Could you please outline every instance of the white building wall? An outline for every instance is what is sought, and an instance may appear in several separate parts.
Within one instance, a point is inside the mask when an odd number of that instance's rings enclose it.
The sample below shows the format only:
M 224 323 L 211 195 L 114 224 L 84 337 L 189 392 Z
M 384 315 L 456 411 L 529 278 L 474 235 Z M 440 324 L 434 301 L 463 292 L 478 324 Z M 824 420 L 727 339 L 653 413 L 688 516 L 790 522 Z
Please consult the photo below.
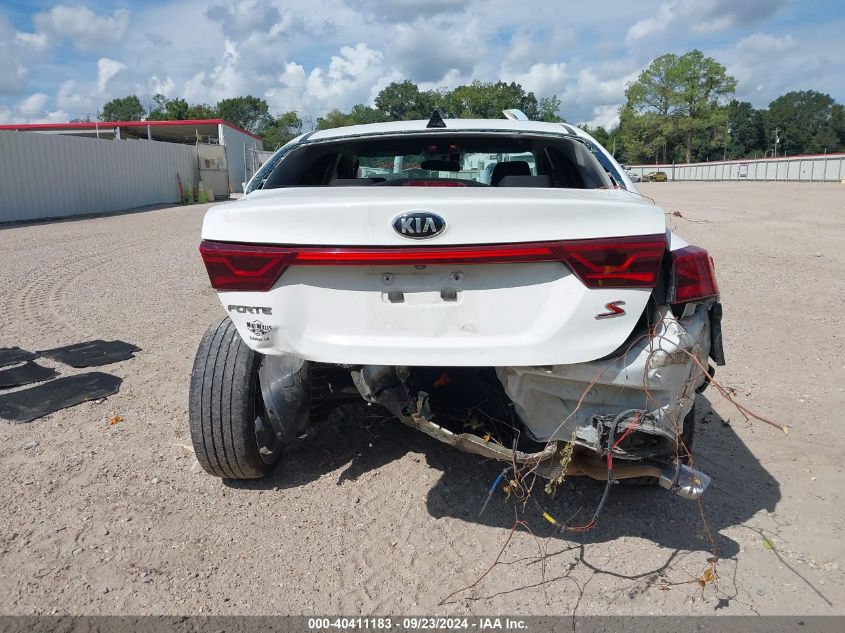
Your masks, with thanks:
M 809 182 L 838 182 L 845 178 L 845 154 L 804 156 L 726 161 L 686 164 L 630 165 L 626 169 L 643 176 L 655 171 L 662 171 L 666 173 L 669 180 L 744 181 L 786 181 Z
M 112 212 L 158 204 L 179 202 L 178 173 L 183 183 L 197 181 L 197 154 L 193 146 L 151 141 L 114 140 L 110 141 L 59 135 L 47 135 L 28 132 L 0 131 L 0 223 Z
M 221 145 L 225 146 L 228 166 L 231 192 L 243 192 L 243 183 L 246 179 L 246 147 L 255 150 L 262 150 L 262 142 L 245 133 L 224 124 L 219 124 L 219 136 Z

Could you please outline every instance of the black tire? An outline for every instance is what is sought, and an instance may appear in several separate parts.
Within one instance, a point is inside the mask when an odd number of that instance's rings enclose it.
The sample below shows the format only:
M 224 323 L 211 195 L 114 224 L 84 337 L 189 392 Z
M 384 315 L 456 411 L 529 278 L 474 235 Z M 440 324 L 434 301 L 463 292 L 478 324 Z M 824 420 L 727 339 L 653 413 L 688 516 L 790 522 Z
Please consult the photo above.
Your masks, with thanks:
M 258 378 L 258 372 L 262 357 L 244 343 L 230 319 L 226 317 L 210 327 L 201 340 L 192 371 L 189 401 L 189 420 L 192 442 L 197 459 L 205 471 L 218 477 L 236 479 L 252 479 L 264 477 L 278 462 L 281 452 L 281 442 L 275 442 L 270 451 L 260 445 L 258 437 L 271 437 L 275 441 L 275 434 L 268 436 L 262 424 L 263 405 Z
M 696 408 L 694 403 L 692 408 L 684 419 L 683 430 L 681 437 L 682 445 L 678 447 L 678 453 L 683 463 L 687 463 L 688 459 L 687 452 L 692 453 L 692 449 L 695 431 L 696 419 Z M 619 480 L 623 485 L 638 486 L 652 486 L 659 484 L 659 478 L 647 476 Z

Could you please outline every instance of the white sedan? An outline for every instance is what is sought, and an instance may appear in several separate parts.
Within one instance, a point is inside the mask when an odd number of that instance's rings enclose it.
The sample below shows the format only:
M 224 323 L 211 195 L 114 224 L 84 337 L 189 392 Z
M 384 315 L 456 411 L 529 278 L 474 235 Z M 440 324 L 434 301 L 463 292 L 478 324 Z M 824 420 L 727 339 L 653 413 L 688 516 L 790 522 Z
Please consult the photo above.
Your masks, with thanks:
M 436 113 L 431 120 L 383 123 L 309 132 L 281 148 L 254 176 L 243 199 L 209 209 L 203 225 L 200 252 L 226 316 L 209 328 L 197 354 L 191 383 L 190 426 L 197 457 L 209 474 L 231 478 L 261 478 L 278 462 L 284 445 L 305 434 L 320 413 L 352 397 L 381 405 L 397 419 L 462 450 L 501 460 L 505 468 L 556 478 L 565 472 L 611 481 L 656 482 L 690 499 L 701 495 L 710 479 L 687 465 L 695 421 L 694 397 L 708 382 L 708 358 L 722 365 L 721 308 L 712 260 L 704 249 L 690 245 L 666 227 L 664 211 L 637 193 L 633 179 L 591 136 L 569 125 L 518 120 L 442 120 Z

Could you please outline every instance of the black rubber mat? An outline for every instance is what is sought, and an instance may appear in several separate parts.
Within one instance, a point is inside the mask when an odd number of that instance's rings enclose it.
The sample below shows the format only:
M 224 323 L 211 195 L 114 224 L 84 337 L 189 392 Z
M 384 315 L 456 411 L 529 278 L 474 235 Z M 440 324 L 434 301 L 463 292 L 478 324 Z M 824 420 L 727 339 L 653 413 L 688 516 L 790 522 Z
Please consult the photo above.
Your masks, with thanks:
M 0 417 L 16 422 L 29 422 L 62 409 L 87 401 L 105 397 L 118 392 L 122 381 L 119 377 L 99 372 L 91 372 L 57 379 L 37 386 L 0 396 Z
M 53 349 L 41 351 L 40 354 L 76 368 L 96 367 L 133 358 L 133 353 L 141 349 L 124 341 L 113 341 L 95 340 Z
M 18 347 L 13 347 L 9 348 L 0 348 L 0 367 L 17 364 L 18 363 L 35 359 L 38 355 L 34 353 L 26 351 Z
M 52 379 L 60 373 L 54 369 L 46 367 L 33 362 L 27 362 L 21 366 L 0 370 L 0 388 L 7 388 L 20 386 Z

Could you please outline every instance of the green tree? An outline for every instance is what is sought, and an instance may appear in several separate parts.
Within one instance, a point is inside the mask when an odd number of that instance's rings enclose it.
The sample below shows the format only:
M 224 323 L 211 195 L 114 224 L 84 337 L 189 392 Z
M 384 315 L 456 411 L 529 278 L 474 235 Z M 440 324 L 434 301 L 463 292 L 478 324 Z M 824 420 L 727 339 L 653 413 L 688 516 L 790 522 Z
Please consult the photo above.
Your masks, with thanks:
M 191 118 L 187 116 L 189 105 L 186 100 L 180 98 L 170 99 L 161 94 L 157 94 L 153 96 L 153 103 L 149 109 L 147 120 L 183 120 Z
M 826 148 L 830 151 L 840 146 L 845 140 L 845 130 L 842 126 L 842 106 L 838 104 L 827 94 L 811 90 L 789 92 L 771 102 L 764 116 L 768 143 L 773 143 L 776 129 L 779 137 L 781 150 L 791 154 L 823 152 Z
M 692 158 L 692 150 L 697 134 L 700 145 L 712 138 L 710 146 L 719 145 L 723 147 L 726 141 L 724 132 L 727 125 L 727 112 L 721 106 L 725 98 L 736 91 L 736 79 L 727 74 L 725 67 L 712 58 L 706 57 L 700 50 L 694 50 L 678 58 L 676 70 L 679 83 L 676 98 L 679 125 L 685 140 L 685 161 L 690 162 Z M 704 149 L 710 149 L 705 144 Z
M 501 118 L 503 110 L 515 108 L 523 111 L 529 119 L 538 120 L 539 106 L 536 96 L 531 92 L 526 93 L 522 86 L 514 82 L 482 82 L 477 80 L 469 84 L 459 86 L 452 90 L 443 94 L 440 103 L 443 115 L 455 118 Z
M 217 110 L 213 107 L 207 104 L 195 104 L 189 105 L 185 113 L 184 118 L 190 120 L 199 120 L 219 118 Z
M 338 109 L 333 109 L 325 114 L 324 116 L 317 119 L 316 129 L 321 130 L 352 125 L 356 124 L 350 114 L 344 113 Z
M 352 109 L 349 114 L 353 124 L 368 124 L 382 122 L 391 120 L 389 116 L 384 112 L 382 110 L 361 104 L 356 104 Z
M 625 91 L 627 102 L 620 112 L 620 127 L 627 160 L 633 162 L 641 162 L 653 159 L 665 163 L 667 156 L 667 148 L 670 138 L 675 134 L 674 125 L 670 117 L 675 111 L 680 82 L 678 75 L 678 55 L 666 54 L 655 59 Z
M 666 162 L 667 150 L 670 136 L 673 132 L 672 127 L 668 124 L 666 115 L 661 115 L 655 112 L 645 112 L 638 115 L 630 105 L 625 105 L 620 110 L 619 137 L 622 143 L 624 161 L 631 163 Z
M 727 141 L 727 113 L 723 105 L 724 99 L 735 91 L 736 80 L 727 74 L 725 68 L 712 58 L 705 57 L 701 51 L 693 50 L 681 56 L 666 54 L 654 60 L 626 90 L 627 103 L 623 109 L 625 130 L 622 135 L 626 143 L 626 153 L 636 157 L 656 151 L 655 158 L 664 161 L 677 156 L 678 149 L 682 150 L 684 160 L 688 162 L 692 159 L 694 149 L 706 155 L 721 143 L 722 148 Z M 662 145 L 655 146 L 658 139 Z
M 123 98 L 116 98 L 111 100 L 104 105 L 100 116 L 101 120 L 113 122 L 120 121 L 139 121 L 144 118 L 145 112 L 140 100 L 136 95 L 130 95 Z
M 277 117 L 271 117 L 268 121 L 257 133 L 263 138 L 263 149 L 272 151 L 277 149 L 301 133 L 302 129 L 302 122 L 298 114 L 294 111 L 281 114 Z
M 437 106 L 440 99 L 439 93 L 432 91 L 420 91 L 418 85 L 408 80 L 400 82 L 393 82 L 380 91 L 375 100 L 375 107 L 385 114 L 386 120 L 407 120 L 428 119 Z
M 231 98 L 220 100 L 216 107 L 218 117 L 232 124 L 250 132 L 255 133 L 270 122 L 271 118 L 268 105 L 265 100 L 251 95 Z
M 746 157 L 757 151 L 764 152 L 766 147 L 765 130 L 762 112 L 754 108 L 751 103 L 738 101 L 734 99 L 727 105 L 727 121 L 730 137 L 728 148 L 729 156 L 738 157 Z
M 565 122 L 564 118 L 560 117 L 559 113 L 561 104 L 560 99 L 555 95 L 551 95 L 553 96 L 540 98 L 538 102 L 538 120 L 548 122 Z

